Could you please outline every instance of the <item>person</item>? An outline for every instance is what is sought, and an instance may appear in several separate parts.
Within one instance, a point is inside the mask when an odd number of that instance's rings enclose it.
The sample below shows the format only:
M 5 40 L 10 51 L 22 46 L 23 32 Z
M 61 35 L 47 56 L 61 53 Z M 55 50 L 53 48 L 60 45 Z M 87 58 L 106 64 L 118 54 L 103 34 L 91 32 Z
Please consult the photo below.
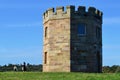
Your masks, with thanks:
M 13 69 L 14 71 L 18 71 L 17 66 L 14 66 Z
M 22 71 L 27 71 L 26 67 L 26 63 L 24 62 L 22 66 Z
M 21 70 L 22 68 L 22 71 L 24 71 L 24 67 L 22 66 Z

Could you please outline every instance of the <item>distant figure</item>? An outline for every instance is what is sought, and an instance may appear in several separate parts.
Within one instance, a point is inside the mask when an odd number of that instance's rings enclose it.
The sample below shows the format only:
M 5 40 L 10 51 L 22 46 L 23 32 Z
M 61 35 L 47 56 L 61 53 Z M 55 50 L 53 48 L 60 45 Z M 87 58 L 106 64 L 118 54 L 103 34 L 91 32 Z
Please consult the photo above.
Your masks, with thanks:
M 13 69 L 14 71 L 18 71 L 17 66 L 14 66 Z
M 22 64 L 22 69 L 21 67 L 22 71 L 24 71 L 24 68 Z
M 26 63 L 24 62 L 22 66 L 22 71 L 26 71 L 27 70 L 26 67 Z

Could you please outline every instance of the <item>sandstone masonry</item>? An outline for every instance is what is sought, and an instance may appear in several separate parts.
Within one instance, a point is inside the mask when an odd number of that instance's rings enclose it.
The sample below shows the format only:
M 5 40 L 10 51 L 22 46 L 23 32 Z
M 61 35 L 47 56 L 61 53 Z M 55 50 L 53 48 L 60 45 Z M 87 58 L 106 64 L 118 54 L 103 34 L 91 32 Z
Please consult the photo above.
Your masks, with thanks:
M 51 8 L 46 11 L 43 15 L 44 33 L 44 39 L 43 58 L 43 71 L 46 72 L 101 72 L 102 70 L 102 14 L 103 16 L 102 12 L 93 7 L 89 7 L 87 11 L 86 10 L 84 6 L 79 6 L 77 11 L 75 11 L 75 6 L 68 6 L 67 6 L 65 11 L 64 8 L 65 7 L 57 7 L 55 12 L 54 9 L 55 8 Z

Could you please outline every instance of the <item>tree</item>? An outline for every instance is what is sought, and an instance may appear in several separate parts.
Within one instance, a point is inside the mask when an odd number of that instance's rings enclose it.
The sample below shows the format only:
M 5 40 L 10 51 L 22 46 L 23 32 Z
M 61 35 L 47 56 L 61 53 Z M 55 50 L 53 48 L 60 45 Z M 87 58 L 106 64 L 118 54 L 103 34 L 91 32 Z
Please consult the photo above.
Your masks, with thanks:
M 116 73 L 120 73 L 120 66 L 118 66 L 115 72 Z

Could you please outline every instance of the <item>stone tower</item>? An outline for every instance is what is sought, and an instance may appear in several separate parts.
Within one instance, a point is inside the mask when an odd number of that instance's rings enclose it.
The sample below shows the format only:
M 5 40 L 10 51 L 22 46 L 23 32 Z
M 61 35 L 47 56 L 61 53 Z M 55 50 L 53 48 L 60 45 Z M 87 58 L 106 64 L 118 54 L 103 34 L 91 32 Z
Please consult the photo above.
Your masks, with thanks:
M 64 7 L 57 7 L 55 11 L 54 12 L 54 8 L 51 8 L 46 11 L 43 16 L 44 32 L 44 38 L 43 59 L 43 72 L 101 72 L 102 70 L 102 12 L 93 7 L 89 7 L 87 11 L 84 6 L 79 6 L 77 10 L 75 10 L 75 6 L 67 6 L 65 10 L 64 11 Z

